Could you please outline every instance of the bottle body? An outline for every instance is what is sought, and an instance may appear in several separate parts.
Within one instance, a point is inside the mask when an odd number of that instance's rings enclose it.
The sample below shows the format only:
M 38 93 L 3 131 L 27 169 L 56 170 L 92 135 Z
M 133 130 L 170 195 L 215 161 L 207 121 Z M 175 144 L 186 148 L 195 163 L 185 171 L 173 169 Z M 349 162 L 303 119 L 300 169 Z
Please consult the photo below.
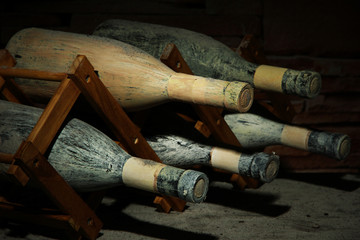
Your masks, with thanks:
M 348 155 L 350 151 L 350 138 L 346 135 L 337 133 L 313 131 L 309 129 L 280 123 L 269 120 L 257 115 L 249 113 L 242 114 L 227 114 L 224 118 L 227 123 L 232 130 L 243 147 L 248 148 L 259 148 L 271 145 L 281 144 L 312 152 L 323 154 L 336 159 L 341 160 L 345 159 Z
M 182 55 L 192 71 L 197 75 L 230 81 L 244 81 L 249 83 L 256 88 L 292 94 L 310 98 L 314 97 L 319 93 L 321 86 L 321 77 L 318 73 L 311 71 L 300 71 L 272 66 L 254 64 L 247 61 L 242 58 L 228 47 L 206 35 L 184 29 L 145 23 L 116 19 L 102 22 L 95 30 L 93 34 L 96 35 L 116 39 L 131 44 L 147 52 L 157 58 L 159 58 L 165 46 L 169 43 L 174 43 L 180 51 Z
M 104 134 L 98 130 L 78 119 L 71 119 L 63 128 L 52 146 L 47 157 L 49 162 L 67 182 L 78 191 L 93 191 L 101 189 L 106 189 L 124 184 L 128 186 L 148 191 L 160 193 L 181 198 L 187 201 L 196 202 L 202 202 L 206 195 L 208 184 L 208 180 L 205 174 L 192 170 L 186 170 L 165 165 L 149 160 L 133 157 L 128 154 L 113 141 Z M 14 154 L 22 141 L 26 139 L 42 113 L 42 109 L 17 104 L 4 101 L 0 101 L 0 129 L 2 141 L 0 143 L 0 151 L 6 153 Z M 6 164 L 2 164 L 1 170 L 6 171 Z
M 49 156 L 49 161 L 58 172 L 74 187 L 83 191 L 99 188 L 115 186 L 122 182 L 127 183 L 135 182 L 137 187 L 145 187 L 150 190 L 152 185 L 151 175 L 159 173 L 161 169 L 168 165 L 182 168 L 195 165 L 207 165 L 241 175 L 259 179 L 265 182 L 270 182 L 276 177 L 279 167 L 279 156 L 262 153 L 246 154 L 231 150 L 199 143 L 184 137 L 170 134 L 162 134 L 146 136 L 147 141 L 165 165 L 161 165 L 152 169 L 153 164 L 142 164 L 137 159 L 130 156 L 100 132 L 78 119 L 72 119 L 66 126 L 53 146 Z M 42 111 L 41 109 L 0 101 L 0 132 L 8 138 L 0 143 L 0 152 L 5 150 L 9 153 L 14 153 L 36 123 Z M 170 168 L 165 168 L 162 172 L 164 178 L 168 172 Z M 143 171 L 143 167 L 149 169 L 147 173 Z M 138 176 L 149 176 L 143 179 Z M 76 163 L 76 168 L 71 167 Z M 125 162 L 123 165 L 118 162 Z
M 6 47 L 15 58 L 17 62 L 16 68 L 24 68 L 55 72 L 63 72 L 68 73 L 71 66 L 77 55 L 85 55 L 94 67 L 102 81 L 114 97 L 126 110 L 132 111 L 148 108 L 171 100 L 184 101 L 228 108 L 235 111 L 247 111 L 252 103 L 252 98 L 243 103 L 243 94 L 252 94 L 252 89 L 249 84 L 240 82 L 232 83 L 220 80 L 176 73 L 159 61 L 143 51 L 125 43 L 115 40 L 94 36 L 33 28 L 29 28 L 16 33 L 10 40 Z M 22 79 L 15 79 L 29 97 L 45 98 L 50 99 L 59 83 L 46 81 Z M 182 82 L 186 82 L 185 87 L 192 89 L 179 92 L 175 90 L 180 87 Z
M 173 166 L 183 167 L 197 165 L 203 165 L 210 166 L 233 173 L 254 178 L 264 182 L 271 182 L 277 175 L 279 168 L 279 157 L 275 155 L 271 155 L 263 153 L 257 153 L 247 154 L 232 150 L 219 147 L 215 147 L 199 143 L 187 138 L 171 134 L 160 134 L 146 137 L 149 144 L 161 159 L 163 163 Z

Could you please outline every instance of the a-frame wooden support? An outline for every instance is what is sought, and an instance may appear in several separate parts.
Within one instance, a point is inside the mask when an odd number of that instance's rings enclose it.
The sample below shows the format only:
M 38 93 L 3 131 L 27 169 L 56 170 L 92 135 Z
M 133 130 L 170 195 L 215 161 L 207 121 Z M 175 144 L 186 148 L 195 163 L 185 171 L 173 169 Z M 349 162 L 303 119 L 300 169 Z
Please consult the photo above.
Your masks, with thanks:
M 135 156 L 160 162 L 159 158 L 141 134 L 139 128 L 133 123 L 100 80 L 93 67 L 85 56 L 77 57 L 68 73 L 56 73 L 25 69 L 10 68 L 16 63 L 7 50 L 2 50 L 0 54 L 1 58 L 0 79 L 0 88 L 2 96 L 10 101 L 27 104 L 32 104 L 16 84 L 13 77 L 18 77 L 60 82 L 59 87 L 44 110 L 37 123 L 28 137 L 21 145 L 15 154 L 0 153 L 0 162 L 11 164 L 9 168 L 8 173 L 24 186 L 31 179 L 45 192 L 62 212 L 56 215 L 43 212 L 33 215 L 20 210 L 21 206 L 11 203 L 0 196 L 0 211 L 2 216 L 12 219 L 22 221 L 26 220 L 31 221 L 35 215 L 39 223 L 48 226 L 64 228 L 72 231 L 72 235 L 76 238 L 84 237 L 90 239 L 95 239 L 102 227 L 102 222 L 88 205 L 95 207 L 100 203 L 103 195 L 95 193 L 88 204 L 72 189 L 48 162 L 44 155 L 49 146 L 80 94 L 83 94 L 87 101 L 114 134 L 121 145 L 126 151 Z M 169 207 L 179 211 L 183 210 L 186 202 L 173 197 L 161 196 L 161 201 Z

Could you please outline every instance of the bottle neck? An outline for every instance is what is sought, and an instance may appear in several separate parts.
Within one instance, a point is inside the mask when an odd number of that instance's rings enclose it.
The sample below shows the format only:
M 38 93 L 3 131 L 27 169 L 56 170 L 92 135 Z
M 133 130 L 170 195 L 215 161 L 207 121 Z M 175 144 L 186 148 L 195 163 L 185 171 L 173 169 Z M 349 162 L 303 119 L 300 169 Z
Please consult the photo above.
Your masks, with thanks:
M 299 149 L 308 150 L 308 144 L 309 138 L 311 131 L 307 129 L 288 125 L 284 125 L 281 135 L 281 142 L 282 144 L 297 148 Z
M 211 151 L 211 156 L 210 165 L 216 168 L 217 168 L 235 173 L 239 173 L 239 161 L 242 153 L 231 150 L 217 147 L 213 147 Z
M 282 83 L 283 78 L 284 74 L 287 70 L 286 68 L 275 67 L 266 65 L 259 65 L 261 66 L 257 67 L 254 75 L 254 84 L 255 88 L 256 88 L 273 91 L 278 92 L 283 92 Z
M 175 73 L 170 77 L 167 89 L 169 98 L 172 99 L 200 104 L 223 107 L 233 111 L 245 112 L 248 111 L 252 104 L 253 100 L 253 89 L 248 83 L 240 82 L 231 82 L 191 75 L 179 73 Z

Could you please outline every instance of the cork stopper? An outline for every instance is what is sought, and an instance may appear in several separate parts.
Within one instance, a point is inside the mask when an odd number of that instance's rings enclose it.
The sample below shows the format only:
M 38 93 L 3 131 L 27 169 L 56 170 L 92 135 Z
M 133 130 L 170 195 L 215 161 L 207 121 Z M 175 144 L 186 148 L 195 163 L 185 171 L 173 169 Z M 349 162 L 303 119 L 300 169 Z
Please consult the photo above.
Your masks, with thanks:
M 269 163 L 266 169 L 265 174 L 265 178 L 267 181 L 271 181 L 277 176 L 279 168 L 279 161 L 278 163 L 277 159 L 272 159 Z
M 258 172 L 260 180 L 266 183 L 268 183 L 274 180 L 278 173 L 280 163 L 279 158 L 279 156 L 275 155 L 270 155 L 258 154 L 255 160 L 258 166 Z
M 253 99 L 252 98 L 252 91 L 250 89 L 246 88 L 240 94 L 239 103 L 240 107 L 246 111 L 251 107 Z
M 310 89 L 309 93 L 310 97 L 314 97 L 318 95 L 320 91 L 321 87 L 321 79 L 319 78 L 319 74 L 315 73 L 316 74 L 313 74 L 311 79 L 310 82 L 310 86 L 309 91 Z
M 194 190 L 194 196 L 197 198 L 201 198 L 204 194 L 206 188 L 205 184 L 205 180 L 204 179 L 200 179 L 195 185 Z
M 224 104 L 227 109 L 236 111 L 241 112 L 246 112 L 251 108 L 253 101 L 254 95 L 254 91 L 251 85 L 247 83 L 243 82 L 238 82 L 234 81 L 236 82 L 230 82 L 226 89 L 225 95 Z
M 321 89 L 321 75 L 317 72 L 305 70 L 300 71 L 296 70 L 289 69 L 284 73 L 282 87 L 283 85 L 283 91 L 289 94 L 294 94 L 299 96 L 308 98 L 312 98 L 316 97 L 319 93 Z
M 309 136 L 308 145 L 308 151 L 323 154 L 335 159 L 339 160 L 343 160 L 349 155 L 351 146 L 351 141 L 349 136 L 345 134 L 328 132 L 324 132 L 312 131 Z
M 278 173 L 280 163 L 279 156 L 273 154 L 269 154 L 262 152 L 257 153 L 249 154 L 242 153 L 241 156 L 238 167 L 239 167 L 239 174 L 242 175 L 249 176 L 253 178 L 259 179 L 263 182 L 268 183 L 274 180 Z
M 340 144 L 339 151 L 338 150 L 339 155 L 338 158 L 342 160 L 343 159 L 344 159 L 349 155 L 351 147 L 351 142 L 349 137 L 348 136 L 344 136 L 344 137 L 341 142 Z
M 191 170 L 186 170 L 181 176 L 177 185 L 177 187 L 178 197 L 188 202 L 199 203 L 203 202 L 205 200 L 208 189 L 209 181 L 208 177 L 203 173 L 197 171 Z

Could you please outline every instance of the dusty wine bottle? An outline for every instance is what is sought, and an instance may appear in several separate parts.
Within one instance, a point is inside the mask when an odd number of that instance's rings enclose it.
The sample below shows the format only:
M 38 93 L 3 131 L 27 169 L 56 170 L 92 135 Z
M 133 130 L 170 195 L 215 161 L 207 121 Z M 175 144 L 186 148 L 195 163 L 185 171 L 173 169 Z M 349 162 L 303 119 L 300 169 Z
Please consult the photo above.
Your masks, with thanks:
M 78 191 L 90 191 L 102 189 L 106 189 L 123 184 L 127 186 L 171 196 L 175 196 L 188 202 L 201 202 L 205 199 L 208 187 L 208 179 L 206 175 L 198 171 L 181 169 L 152 161 L 130 156 L 120 147 L 106 135 L 84 122 L 74 118 L 67 122 L 52 146 L 48 158 L 49 162 L 68 183 Z M 14 154 L 21 142 L 26 139 L 41 114 L 42 109 L 22 105 L 0 100 L 0 152 Z M 4 174 L 9 166 L 6 164 L 0 164 L 0 174 Z
M 261 152 L 251 154 L 247 154 L 224 148 L 210 146 L 193 141 L 187 138 L 169 134 L 158 134 L 160 135 L 147 136 L 146 138 L 149 144 L 154 150 L 163 162 L 168 165 L 182 167 L 197 165 L 197 164 L 210 166 L 244 176 L 248 176 L 262 181 L 268 183 L 272 181 L 277 175 L 279 168 L 279 156 L 272 154 L 268 154 Z
M 264 182 L 271 182 L 277 175 L 279 167 L 279 159 L 277 155 L 272 155 L 261 152 L 262 153 L 246 154 L 231 150 L 218 147 L 214 147 L 199 143 L 184 137 L 170 134 L 159 134 L 145 137 L 149 144 L 163 162 L 164 164 L 182 168 L 197 165 L 206 165 L 242 175 L 258 179 Z M 15 138 L 16 135 L 21 139 L 3 141 L 0 145 L 0 149 L 10 149 L 16 152 L 17 143 L 22 141 L 26 135 L 32 128 L 41 114 L 42 110 L 37 108 L 24 107 L 23 105 L 16 105 L 8 102 L 0 101 L 0 121 L 0 125 L 6 127 L 10 133 L 5 134 Z M 4 112 L 3 106 L 9 105 L 8 109 Z M 51 152 L 59 149 L 58 144 Z M 8 123 L 9 119 L 13 119 L 13 124 Z M 30 119 L 27 123 L 22 119 Z M 22 126 L 14 128 L 14 124 Z M 68 144 L 74 140 L 67 140 Z M 49 161 L 56 158 L 54 155 Z M 26 130 L 24 131 L 19 129 L 24 129 L 26 124 Z M 115 150 L 109 150 L 111 153 Z M 22 123 L 15 123 L 19 121 Z
M 128 111 L 148 108 L 172 100 L 184 101 L 227 108 L 234 111 L 245 112 L 250 108 L 253 98 L 253 89 L 248 83 L 240 82 L 230 82 L 216 79 L 177 73 L 172 70 L 158 60 L 141 50 L 130 45 L 116 40 L 95 36 L 33 28 L 29 28 L 19 31 L 9 41 L 6 48 L 15 58 L 17 62 L 16 68 L 23 68 L 55 72 L 68 72 L 74 60 L 77 55 L 85 55 L 97 71 L 100 78 L 118 102 Z M 59 84 L 47 81 L 17 79 L 17 82 L 29 97 L 41 97 L 50 98 Z
M 268 145 L 272 145 L 281 144 L 316 153 L 320 153 L 339 160 L 344 159 L 349 155 L 351 143 L 349 136 L 344 134 L 327 132 L 314 131 L 304 128 L 275 122 L 254 114 L 248 113 L 243 114 L 227 114 L 224 118 L 227 123 L 232 130 L 243 147 L 248 148 L 253 148 L 264 147 Z
M 251 63 L 245 60 L 225 45 L 206 35 L 184 29 L 153 24 L 125 20 L 117 19 L 107 20 L 98 26 L 92 34 L 119 40 L 133 45 L 147 52 L 157 58 L 159 58 L 165 46 L 169 43 L 174 43 L 178 48 L 191 69 L 196 75 L 221 79 L 229 81 L 242 81 L 250 83 L 255 88 L 280 92 L 287 94 L 292 94 L 310 98 L 317 96 L 321 87 L 321 77 L 319 73 L 307 70 L 301 71 L 266 65 L 259 65 Z

